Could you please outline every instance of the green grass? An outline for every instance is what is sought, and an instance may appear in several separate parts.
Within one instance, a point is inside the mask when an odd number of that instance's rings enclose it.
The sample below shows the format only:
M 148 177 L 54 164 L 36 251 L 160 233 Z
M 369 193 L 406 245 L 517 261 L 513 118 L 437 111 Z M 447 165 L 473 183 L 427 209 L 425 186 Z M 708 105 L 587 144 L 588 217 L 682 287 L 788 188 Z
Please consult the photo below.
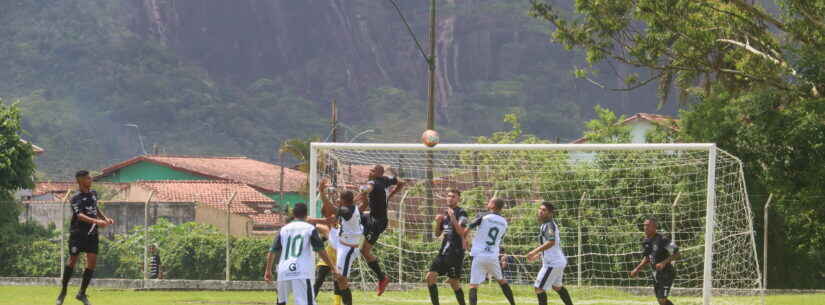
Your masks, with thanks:
M 144 291 L 122 290 L 91 287 L 88 293 L 93 304 L 108 305 L 122 304 L 127 305 L 195 305 L 199 304 L 218 305 L 238 305 L 275 304 L 275 292 L 260 291 L 250 292 L 186 291 Z M 54 304 L 55 297 L 59 291 L 57 287 L 28 286 L 0 286 L 0 305 L 39 304 Z M 634 296 L 614 290 L 585 290 L 570 289 L 575 304 L 609 305 L 626 304 L 657 304 L 653 296 Z M 426 289 L 400 292 L 390 291 L 381 297 L 376 297 L 374 292 L 355 291 L 354 296 L 354 303 L 360 305 L 421 305 L 430 303 Z M 766 297 L 766 304 L 775 305 L 825 305 L 825 294 L 808 294 L 806 295 L 780 295 Z M 479 289 L 479 304 L 507 304 L 497 286 L 485 285 Z M 761 305 L 761 297 L 725 297 L 715 299 L 714 304 L 747 305 Z M 531 288 L 526 286 L 514 287 L 517 304 L 536 304 L 536 300 Z M 457 304 L 453 294 L 447 287 L 439 290 L 441 304 L 450 305 Z M 670 299 L 677 305 L 694 304 L 701 304 L 701 299 L 696 297 L 675 297 Z M 65 305 L 81 304 L 73 298 L 78 287 L 70 287 Z M 320 305 L 331 305 L 331 292 L 322 292 L 318 299 Z M 551 304 L 561 304 L 554 292 L 548 295 Z

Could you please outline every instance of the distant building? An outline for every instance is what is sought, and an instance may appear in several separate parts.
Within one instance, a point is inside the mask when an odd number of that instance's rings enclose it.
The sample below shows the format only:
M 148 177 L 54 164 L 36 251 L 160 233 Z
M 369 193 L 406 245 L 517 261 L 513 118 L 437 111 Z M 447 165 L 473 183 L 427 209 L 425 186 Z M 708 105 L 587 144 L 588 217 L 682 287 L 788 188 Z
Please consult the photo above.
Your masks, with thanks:
M 648 133 L 656 128 L 667 128 L 678 132 L 677 119 L 673 117 L 655 114 L 643 113 L 638 113 L 627 118 L 617 124 L 624 125 L 629 125 L 631 128 L 631 143 L 639 144 L 647 142 L 646 137 Z M 588 142 L 587 138 L 583 137 L 571 142 L 573 144 L 584 144 Z
M 103 169 L 101 174 L 93 178 L 97 182 L 137 182 L 141 181 L 200 180 L 229 181 L 241 183 L 253 188 L 274 201 L 291 207 L 298 202 L 306 202 L 306 197 L 300 193 L 307 180 L 307 175 L 300 171 L 288 168 L 283 168 L 284 180 L 282 185 L 280 179 L 281 167 L 276 165 L 244 157 L 216 157 L 194 156 L 156 155 L 143 155 L 122 162 Z M 279 195 L 283 186 L 284 198 L 282 203 Z

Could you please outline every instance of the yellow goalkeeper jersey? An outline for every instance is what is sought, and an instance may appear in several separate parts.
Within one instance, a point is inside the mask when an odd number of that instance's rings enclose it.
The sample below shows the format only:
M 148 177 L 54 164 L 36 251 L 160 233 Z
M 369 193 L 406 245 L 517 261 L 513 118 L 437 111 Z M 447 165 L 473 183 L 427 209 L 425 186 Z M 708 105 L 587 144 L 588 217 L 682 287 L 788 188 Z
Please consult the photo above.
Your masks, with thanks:
M 328 256 L 333 263 L 337 262 L 336 261 L 336 253 L 337 251 L 327 243 L 325 250 Z M 324 260 L 319 258 L 317 264 L 317 266 L 327 266 L 327 265 L 324 261 Z

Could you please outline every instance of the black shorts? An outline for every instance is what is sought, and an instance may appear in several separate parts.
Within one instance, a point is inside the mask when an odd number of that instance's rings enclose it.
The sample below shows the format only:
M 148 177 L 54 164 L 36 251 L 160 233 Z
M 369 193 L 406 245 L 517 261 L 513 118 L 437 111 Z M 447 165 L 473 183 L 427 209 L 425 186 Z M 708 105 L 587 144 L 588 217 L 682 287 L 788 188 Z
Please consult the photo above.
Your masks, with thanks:
M 388 218 L 374 218 L 371 216 L 366 216 L 364 223 L 364 239 L 372 245 L 376 244 L 380 236 L 386 229 L 388 225 Z
M 71 256 L 77 256 L 80 252 L 96 254 L 98 253 L 99 239 L 97 234 L 88 235 L 82 232 L 77 234 L 71 234 L 69 240 L 69 251 Z
M 451 279 L 460 279 L 462 274 L 463 268 L 463 263 L 464 255 L 463 251 L 459 252 L 450 253 L 443 255 L 439 254 L 433 261 L 429 269 L 430 272 L 436 272 L 440 276 L 447 276 Z
M 653 276 L 654 282 L 654 291 L 657 299 L 664 299 L 669 297 L 671 290 L 671 288 L 675 278 L 675 271 L 666 272 L 660 271 Z

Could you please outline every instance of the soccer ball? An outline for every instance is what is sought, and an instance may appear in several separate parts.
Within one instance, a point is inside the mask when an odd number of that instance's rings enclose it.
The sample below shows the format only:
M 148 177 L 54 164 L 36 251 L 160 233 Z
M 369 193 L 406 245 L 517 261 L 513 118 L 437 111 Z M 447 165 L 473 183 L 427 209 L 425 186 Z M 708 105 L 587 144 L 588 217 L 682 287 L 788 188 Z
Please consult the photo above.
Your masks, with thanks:
M 434 130 L 426 130 L 422 135 L 422 143 L 429 147 L 433 147 L 437 145 L 440 141 L 438 132 Z

